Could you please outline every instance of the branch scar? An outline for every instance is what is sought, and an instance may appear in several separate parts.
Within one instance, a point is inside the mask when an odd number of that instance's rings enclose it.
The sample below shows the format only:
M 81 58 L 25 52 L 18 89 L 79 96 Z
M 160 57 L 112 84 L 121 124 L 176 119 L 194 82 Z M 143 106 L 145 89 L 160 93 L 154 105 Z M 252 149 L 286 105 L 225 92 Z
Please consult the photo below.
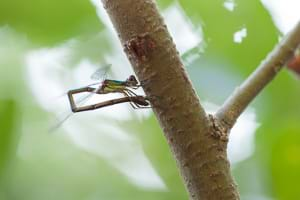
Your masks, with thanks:
M 213 115 L 209 114 L 208 116 L 210 124 L 211 129 L 212 128 L 211 132 L 211 136 L 212 136 L 217 139 L 221 139 L 219 140 L 226 142 L 228 141 L 229 129 L 228 129 L 221 125 L 218 121 Z
M 154 50 L 156 46 L 154 41 L 150 36 L 150 35 L 146 33 L 147 34 L 142 34 L 134 37 L 126 42 L 124 45 L 125 51 L 127 51 L 129 55 L 129 57 L 133 57 L 136 61 L 145 61 L 149 59 L 150 55 L 150 53 Z

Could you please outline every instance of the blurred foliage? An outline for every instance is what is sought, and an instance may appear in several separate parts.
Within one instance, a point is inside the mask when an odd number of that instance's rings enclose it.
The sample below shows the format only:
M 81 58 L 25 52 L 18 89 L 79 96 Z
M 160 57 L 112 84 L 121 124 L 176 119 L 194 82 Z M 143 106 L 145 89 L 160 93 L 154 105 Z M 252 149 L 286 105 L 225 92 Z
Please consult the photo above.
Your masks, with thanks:
M 12 100 L 1 100 L 0 98 L 0 176 L 1 178 L 1 173 L 4 169 L 6 166 L 9 159 L 13 154 L 11 153 L 14 153 L 12 145 L 12 141 L 14 141 L 15 133 L 15 126 L 16 128 L 15 122 L 17 115 L 15 102 Z
M 216 0 L 212 1 L 179 1 L 186 13 L 194 23 L 202 23 L 204 29 L 204 33 L 207 37 L 206 39 L 208 46 L 206 52 L 207 60 L 212 56 L 218 56 L 221 61 L 226 63 L 230 63 L 232 69 L 241 73 L 245 76 L 249 74 L 261 61 L 265 56 L 274 46 L 278 40 L 278 33 L 268 12 L 267 12 L 259 1 L 246 2 L 241 0 L 234 1 L 237 6 L 236 10 L 232 12 L 224 8 L 224 1 L 220 0 Z M 241 44 L 233 43 L 233 34 L 243 28 L 247 29 L 247 35 Z
M 0 0 L 0 24 L 7 24 L 13 27 L 19 32 L 24 33 L 33 41 L 35 41 L 39 44 L 50 44 L 57 43 L 75 36 L 82 34 L 93 33 L 100 30 L 101 26 L 97 18 L 95 9 L 94 8 L 90 1 L 80 0 L 71 1 L 66 0 L 62 1 L 56 0 L 28 0 L 24 1 L 20 0 Z
M 15 157 L 17 145 L 18 138 L 17 137 L 18 118 L 19 118 L 18 114 L 18 110 L 15 101 L 11 99 L 0 99 L 0 199 L 3 200 L 9 199 L 7 195 L 8 191 L 7 192 L 8 185 L 7 185 L 9 178 L 9 169 L 12 164 Z
M 240 81 L 249 75 L 275 45 L 278 40 L 278 32 L 275 27 L 269 14 L 259 1 L 244 2 L 240 0 L 234 1 L 237 6 L 233 13 L 223 7 L 224 0 L 215 0 L 213 1 L 179 1 L 183 8 L 194 24 L 202 25 L 207 44 L 207 48 L 202 58 L 198 60 L 197 65 L 202 67 L 194 74 L 195 68 L 191 74 L 199 75 L 201 70 L 209 71 L 216 76 L 216 79 L 212 79 L 203 74 L 201 78 L 195 77 L 197 81 L 197 86 L 204 98 L 212 99 L 216 99 L 221 103 L 227 97 Z M 236 44 L 233 39 L 233 34 L 242 29 L 246 29 L 247 34 L 242 43 Z M 234 80 L 235 77 L 226 78 L 223 73 L 229 73 L 238 74 L 239 79 Z M 219 87 L 227 84 L 230 87 Z
M 278 133 L 280 134 L 276 139 L 272 147 L 271 162 L 269 163 L 273 182 L 274 192 L 279 199 L 300 199 L 300 191 L 292 186 L 297 186 L 300 178 L 300 144 L 300 139 L 299 135 L 300 131 L 299 122 L 288 121 L 290 122 L 284 127 L 280 128 Z
M 140 121 L 137 117 L 127 121 L 107 122 L 122 127 L 123 131 L 138 139 L 145 154 L 167 187 L 167 190 L 146 189 L 135 185 L 128 178 L 101 156 L 83 150 L 68 137 L 65 130 L 58 130 L 59 134 L 48 134 L 49 118 L 53 116 L 39 102 L 30 82 L 26 63 L 28 56 L 36 46 L 46 49 L 50 46 L 58 49 L 68 47 L 71 53 L 65 55 L 65 68 L 77 67 L 83 59 L 95 63 L 107 62 L 106 56 L 115 52 L 117 47 L 112 41 L 116 39 L 108 32 L 103 19 L 97 17 L 95 5 L 90 1 L 78 0 L 73 1 L 43 0 L 0 0 L 0 9 L 0 124 L 0 199 L 29 200 L 59 199 L 63 200 L 102 199 L 122 200 L 131 199 L 184 199 L 188 198 L 176 165 L 160 128 L 153 115 Z M 227 10 L 221 0 L 202 1 L 196 0 L 187 1 L 159 0 L 158 4 L 162 12 L 174 4 L 180 5 L 195 30 L 201 27 L 204 34 L 204 51 L 199 52 L 197 48 L 190 50 L 191 54 L 197 54 L 197 58 L 187 65 L 187 69 L 200 98 L 220 104 L 258 65 L 261 61 L 276 44 L 280 35 L 269 13 L 262 5 L 260 1 L 249 1 L 235 0 L 236 8 L 232 11 Z M 299 101 L 300 97 L 300 81 L 284 69 L 275 80 L 259 95 L 254 104 L 261 125 L 256 134 L 255 151 L 251 157 L 233 166 L 233 171 L 243 199 L 274 199 L 287 200 L 300 198 L 297 181 L 300 177 L 300 162 L 299 158 L 300 148 L 300 129 L 299 125 L 300 111 Z M 247 34 L 241 43 L 234 42 L 233 35 L 245 27 Z M 3 169 L 15 158 L 8 171 Z M 20 129 L 22 134 L 20 141 L 16 133 Z M 121 56 L 116 55 L 111 59 L 116 60 Z M 112 145 L 112 151 L 120 146 Z M 46 93 L 48 88 L 45 81 L 45 89 Z M 23 120 L 20 128 L 19 119 Z M 90 134 L 91 129 L 84 134 Z

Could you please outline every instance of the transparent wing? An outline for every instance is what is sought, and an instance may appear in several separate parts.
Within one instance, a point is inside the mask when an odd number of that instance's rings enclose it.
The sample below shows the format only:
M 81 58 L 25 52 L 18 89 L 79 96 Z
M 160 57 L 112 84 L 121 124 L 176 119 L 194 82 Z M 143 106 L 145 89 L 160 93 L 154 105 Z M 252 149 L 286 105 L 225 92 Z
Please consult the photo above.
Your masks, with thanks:
M 94 83 L 93 83 L 86 86 L 86 87 L 98 85 L 96 89 L 95 87 L 95 91 L 99 88 L 102 81 L 102 80 L 106 79 L 106 77 L 111 68 L 112 65 L 110 64 L 105 64 L 105 65 L 96 70 L 91 76 L 90 78 L 93 80 L 99 81 Z M 68 119 L 73 115 L 73 113 L 72 111 L 68 111 L 62 114 L 61 113 L 61 117 L 57 117 L 56 123 L 51 127 L 49 131 L 52 132 L 56 130 Z M 77 106 L 81 106 L 85 104 L 95 93 L 89 93 L 87 94 L 82 96 L 76 100 L 75 101 Z M 62 95 L 60 96 L 65 96 L 66 94 L 66 93 Z
M 85 103 L 96 93 L 92 92 L 90 93 L 89 93 L 85 95 L 84 95 L 77 100 L 75 101 L 77 106 L 81 106 L 85 104 Z M 96 87 L 94 91 L 98 90 L 96 89 Z
M 106 79 L 107 74 L 110 70 L 112 65 L 110 64 L 106 64 L 106 65 L 98 69 L 92 74 L 90 78 L 93 80 L 102 80 Z
M 74 114 L 72 111 L 68 111 L 64 113 L 60 116 L 62 117 L 58 117 L 57 116 L 56 121 L 52 127 L 51 125 L 49 132 L 53 132 L 57 130 L 62 124 Z M 87 94 L 82 96 L 78 99 L 75 101 L 77 106 L 81 106 L 85 104 L 95 93 L 89 93 Z M 95 90 L 96 92 L 96 89 Z

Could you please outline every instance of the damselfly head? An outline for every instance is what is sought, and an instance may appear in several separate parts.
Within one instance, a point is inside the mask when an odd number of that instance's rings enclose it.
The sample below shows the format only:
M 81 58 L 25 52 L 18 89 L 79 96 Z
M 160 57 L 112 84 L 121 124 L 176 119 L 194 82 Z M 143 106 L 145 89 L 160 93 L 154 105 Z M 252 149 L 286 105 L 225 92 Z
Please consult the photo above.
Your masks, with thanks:
M 128 79 L 126 80 L 127 86 L 137 86 L 138 84 L 138 82 L 135 76 L 134 75 L 130 75 Z

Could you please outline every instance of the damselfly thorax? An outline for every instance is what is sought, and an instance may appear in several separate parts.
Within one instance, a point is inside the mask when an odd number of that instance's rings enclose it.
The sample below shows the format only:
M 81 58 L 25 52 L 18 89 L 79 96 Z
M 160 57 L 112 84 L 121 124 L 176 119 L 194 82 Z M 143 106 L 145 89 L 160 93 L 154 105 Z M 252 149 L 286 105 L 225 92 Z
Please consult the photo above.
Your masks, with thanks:
M 113 80 L 109 79 L 105 79 L 99 87 L 96 93 L 99 94 L 116 93 L 114 92 L 122 93 L 130 88 L 132 89 L 136 89 L 140 87 L 136 78 L 134 75 L 130 75 L 129 78 L 124 81 Z

